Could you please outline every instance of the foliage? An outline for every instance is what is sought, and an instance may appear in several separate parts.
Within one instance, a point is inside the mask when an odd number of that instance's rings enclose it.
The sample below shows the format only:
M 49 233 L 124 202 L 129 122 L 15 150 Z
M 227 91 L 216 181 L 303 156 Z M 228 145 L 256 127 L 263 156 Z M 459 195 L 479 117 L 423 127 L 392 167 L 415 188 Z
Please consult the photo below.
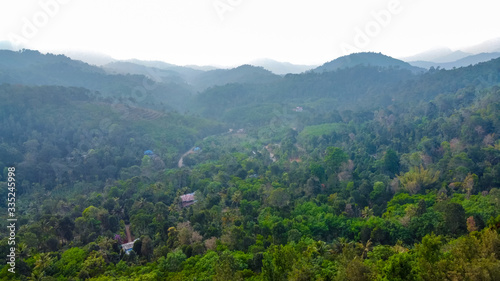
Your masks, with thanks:
M 500 276 L 500 98 L 498 60 L 470 67 L 451 70 L 434 70 L 418 75 L 402 69 L 364 66 L 280 77 L 250 66 L 207 74 L 194 83 L 204 91 L 190 97 L 177 82 L 160 82 L 150 101 L 127 101 L 116 92 L 126 92 L 145 77 L 104 75 L 98 68 L 79 64 L 66 58 L 26 51 L 11 58 L 4 53 L 4 68 L 19 64 L 19 68 L 10 72 L 0 71 L 0 81 L 21 83 L 26 85 L 0 84 L 0 195 L 7 199 L 9 167 L 16 167 L 16 214 L 18 218 L 16 275 L 10 275 L 5 264 L 0 271 L 1 280 L 400 280 L 498 280 Z M 58 69 L 46 62 L 68 63 L 65 74 L 48 80 L 59 86 L 31 85 L 43 82 L 43 72 L 29 62 L 37 62 L 50 74 Z M 191 111 L 180 114 L 158 104 L 169 100 Z M 194 204 L 183 207 L 181 195 L 194 193 Z M 8 237 L 3 234 L 0 246 L 3 252 L 9 252 Z M 132 251 L 125 253 L 120 244 L 133 241 Z M 19 74 L 32 72 L 32 84 Z M 8 204 L 0 201 L 0 209 L 7 215 Z M 80 73 L 87 84 L 74 78 L 75 73 Z M 298 106 L 303 107 L 302 111 L 290 111 Z

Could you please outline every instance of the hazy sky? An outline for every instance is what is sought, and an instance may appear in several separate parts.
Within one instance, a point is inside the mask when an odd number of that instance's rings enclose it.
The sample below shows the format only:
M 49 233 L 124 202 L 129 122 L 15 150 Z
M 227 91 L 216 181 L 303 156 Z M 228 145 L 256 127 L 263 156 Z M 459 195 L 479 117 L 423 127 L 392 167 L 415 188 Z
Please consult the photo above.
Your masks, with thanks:
M 394 57 L 409 56 L 432 48 L 445 46 L 455 49 L 480 43 L 500 36 L 500 1 L 404 0 L 358 0 L 354 1 L 314 0 L 305 1 L 291 0 L 66 0 L 43 0 L 37 1 L 1 0 L 0 5 L 0 41 L 14 41 L 15 46 L 39 50 L 43 52 L 61 52 L 65 50 L 91 51 L 108 54 L 117 59 L 136 58 L 150 60 L 161 60 L 177 64 L 196 64 L 237 65 L 259 58 L 268 58 L 300 64 L 322 64 L 353 50 L 381 52 Z

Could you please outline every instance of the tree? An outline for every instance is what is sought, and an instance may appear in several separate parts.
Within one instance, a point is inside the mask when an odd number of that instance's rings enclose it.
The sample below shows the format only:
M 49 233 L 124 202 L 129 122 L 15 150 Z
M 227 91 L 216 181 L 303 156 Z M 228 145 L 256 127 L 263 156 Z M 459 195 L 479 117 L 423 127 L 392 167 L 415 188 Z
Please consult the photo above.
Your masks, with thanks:
M 92 252 L 83 263 L 79 275 L 80 278 L 85 279 L 98 276 L 104 272 L 106 264 L 103 257 L 97 252 Z
M 58 222 L 57 231 L 59 236 L 67 241 L 71 241 L 73 238 L 73 231 L 75 227 L 75 225 L 72 219 L 68 217 L 65 217 Z
M 237 269 L 238 269 L 238 265 L 235 259 L 232 254 L 228 251 L 223 251 L 219 256 L 218 264 L 215 269 L 215 273 L 214 280 L 217 281 L 237 280 L 241 280 L 241 278 L 236 278 L 235 274 Z
M 382 270 L 384 279 L 380 278 L 383 280 L 406 281 L 407 280 L 419 280 L 417 275 L 415 277 L 414 264 L 413 266 L 415 257 L 408 252 L 403 252 L 390 256 L 388 260 L 383 264 L 383 268 Z
M 388 149 L 383 158 L 383 165 L 384 169 L 390 173 L 390 177 L 398 173 L 400 165 L 399 164 L 399 159 L 395 151 L 391 149 Z
M 462 188 L 466 194 L 466 198 L 469 199 L 471 195 L 474 188 L 475 183 L 479 182 L 478 181 L 478 176 L 475 174 L 471 174 L 469 173 L 464 180 L 461 186 L 462 186 Z
M 140 251 L 141 255 L 141 256 L 146 257 L 147 260 L 149 261 L 153 253 L 153 244 L 151 238 L 148 236 L 146 236 L 141 239 L 142 243 Z
M 178 271 L 181 269 L 182 262 L 184 262 L 187 258 L 185 254 L 179 249 L 176 250 L 170 253 L 168 253 L 166 259 L 161 261 L 161 266 L 165 271 L 169 271 L 173 272 Z
M 417 261 L 415 271 L 417 271 L 421 277 L 422 280 L 446 280 L 445 273 L 442 267 L 442 263 L 443 255 L 441 248 L 443 245 L 442 237 L 433 235 L 427 235 L 422 239 L 422 243 L 417 245 L 415 251 L 416 251 Z
M 286 189 L 282 188 L 278 188 L 274 190 L 273 190 L 268 198 L 268 201 L 269 205 L 274 206 L 280 208 L 286 206 L 290 203 L 290 194 Z
M 351 261 L 347 264 L 346 271 L 346 280 L 359 281 L 367 281 L 372 280 L 371 276 L 371 272 L 369 267 L 363 263 L 362 259 L 358 257 L 356 257 Z
M 386 185 L 382 182 L 378 181 L 374 183 L 373 191 L 371 192 L 369 196 L 371 200 L 379 202 L 381 200 L 376 200 L 381 198 L 383 198 L 386 192 Z
M 424 199 L 422 199 L 418 202 L 418 206 L 416 212 L 416 216 L 421 216 L 426 213 L 427 209 L 426 207 L 426 203 Z
M 444 229 L 445 233 L 448 233 L 454 236 L 458 236 L 464 234 L 467 230 L 465 211 L 461 204 L 455 203 L 449 203 L 444 210 Z
M 309 168 L 312 175 L 316 177 L 321 181 L 324 179 L 325 171 L 324 167 L 318 163 L 312 163 Z
M 53 256 L 52 258 L 50 253 L 42 253 L 38 255 L 37 255 L 34 268 L 32 272 L 32 276 L 30 276 L 36 280 L 39 280 L 43 278 L 46 274 L 46 270 L 53 264 L 54 258 Z
M 442 215 L 438 212 L 436 212 L 431 209 L 423 214 L 422 215 L 418 215 L 410 219 L 409 227 L 408 227 L 412 235 L 415 239 L 419 240 L 426 235 L 430 233 L 438 231 L 438 226 L 442 221 Z M 418 207 L 417 210 L 418 213 Z
M 276 281 L 287 280 L 288 273 L 292 270 L 294 262 L 297 258 L 294 249 L 289 245 L 282 246 L 281 244 L 277 246 L 271 246 L 264 254 L 262 270 L 262 276 L 264 280 L 272 281 Z
M 406 191 L 411 194 L 415 194 L 421 191 L 431 187 L 438 181 L 440 172 L 438 171 L 433 171 L 429 169 L 425 169 L 422 165 L 418 167 L 411 168 L 409 172 L 403 174 L 403 173 L 397 176 L 401 184 Z
M 76 277 L 76 275 L 80 270 L 85 259 L 87 254 L 84 250 L 77 247 L 75 247 L 65 251 L 61 256 L 61 257 L 55 264 L 56 269 L 57 267 L 58 274 L 67 277 Z
M 330 170 L 335 173 L 338 172 L 338 171 L 342 164 L 348 160 L 348 157 L 346 153 L 341 149 L 337 147 L 328 147 L 326 151 L 325 159 L 325 163 Z

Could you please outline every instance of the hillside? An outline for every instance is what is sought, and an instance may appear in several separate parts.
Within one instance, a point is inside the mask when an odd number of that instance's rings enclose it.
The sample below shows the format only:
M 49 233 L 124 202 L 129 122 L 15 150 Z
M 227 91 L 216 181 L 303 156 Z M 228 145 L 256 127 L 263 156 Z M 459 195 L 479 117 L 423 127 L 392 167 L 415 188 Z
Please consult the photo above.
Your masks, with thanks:
M 21 177 L 27 182 L 37 183 L 51 190 L 57 185 L 67 186 L 77 181 L 84 181 L 90 184 L 101 184 L 108 180 L 126 179 L 139 174 L 126 175 L 132 166 L 140 165 L 144 150 L 153 149 L 159 157 L 163 167 L 174 167 L 178 156 L 197 139 L 218 130 L 216 123 L 191 117 L 186 117 L 173 113 L 165 113 L 130 105 L 102 102 L 96 94 L 88 90 L 80 88 L 69 88 L 58 86 L 42 86 L 34 87 L 2 84 L 0 88 L 0 98 L 4 101 L 0 106 L 0 132 L 2 139 L 0 153 L 3 164 L 15 165 L 19 168 Z M 18 189 L 21 194 L 28 190 Z
M 332 110 L 373 110 L 382 106 L 401 103 L 409 103 L 428 102 L 440 94 L 447 93 L 452 93 L 472 85 L 481 89 L 497 85 L 500 81 L 500 74 L 498 70 L 500 59 L 490 61 L 473 66 L 447 71 L 436 71 L 423 74 L 413 74 L 409 71 L 396 68 L 381 69 L 377 67 L 359 65 L 352 68 L 340 69 L 333 72 L 309 72 L 297 75 L 287 75 L 280 80 L 258 84 L 231 84 L 210 88 L 193 97 L 190 108 L 192 112 L 200 113 L 202 116 L 230 123 L 234 126 L 260 125 L 282 115 L 298 115 L 291 110 L 299 105 L 306 111 L 298 116 L 328 112 Z

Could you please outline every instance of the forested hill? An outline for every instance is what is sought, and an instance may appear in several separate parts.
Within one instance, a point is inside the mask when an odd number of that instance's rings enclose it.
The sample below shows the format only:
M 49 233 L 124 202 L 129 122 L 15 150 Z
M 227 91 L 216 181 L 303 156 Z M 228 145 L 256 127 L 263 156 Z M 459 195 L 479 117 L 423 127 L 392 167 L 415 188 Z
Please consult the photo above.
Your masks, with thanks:
M 110 180 L 125 179 L 141 174 L 140 166 L 144 150 L 153 150 L 158 157 L 155 170 L 176 167 L 178 156 L 191 147 L 195 141 L 206 136 L 221 132 L 223 126 L 207 120 L 123 104 L 103 101 L 97 93 L 81 88 L 69 88 L 58 86 L 25 86 L 0 84 L 0 97 L 3 101 L 0 105 L 0 133 L 1 137 L 0 148 L 0 166 L 15 165 L 19 168 L 19 174 L 23 180 L 23 188 L 17 188 L 21 194 L 35 187 L 51 190 L 60 188 L 64 190 L 78 181 L 83 181 L 90 185 L 103 183 Z
M 198 93 L 190 84 L 152 80 L 142 75 L 110 75 L 95 67 L 61 57 L 24 51 L 0 62 L 0 129 L 0 195 L 8 198 L 8 192 L 15 192 L 16 231 L 16 274 L 11 274 L 7 263 L 0 264 L 0 280 L 412 280 L 500 280 L 500 59 L 453 70 L 432 69 L 419 75 L 402 68 L 361 65 L 330 71 L 277 76 L 260 68 L 244 66 L 236 70 L 205 72 L 207 79 L 217 83 Z M 9 201 L 0 201 L 0 227 L 6 229 Z M 0 253 L 10 253 L 8 232 L 0 232 Z M 15 176 L 15 189 L 9 190 L 9 176 Z M 133 242 L 130 251 L 125 252 L 123 243 Z M 131 88 L 144 95 L 130 95 Z
M 111 101 L 130 104 L 135 104 L 159 110 L 185 110 L 184 101 L 193 93 L 187 84 L 169 82 L 141 75 L 114 75 L 108 74 L 101 68 L 68 58 L 62 55 L 42 54 L 37 51 L 25 50 L 17 52 L 2 50 L 0 54 L 0 83 L 20 84 L 36 86 L 47 85 L 53 85 L 71 87 L 81 87 L 99 92 L 104 97 Z
M 416 75 L 405 69 L 389 68 L 359 65 L 349 68 L 326 72 L 318 73 L 311 72 L 295 75 L 290 74 L 279 80 L 261 84 L 229 84 L 208 89 L 198 95 L 193 96 L 191 110 L 199 113 L 206 117 L 222 120 L 236 126 L 260 125 L 264 122 L 269 122 L 276 114 L 276 110 L 290 112 L 293 108 L 300 106 L 313 115 L 319 113 L 325 113 L 334 110 L 370 111 L 393 104 L 416 104 L 430 101 L 440 94 L 449 94 L 469 87 L 481 89 L 497 85 L 500 81 L 500 58 L 476 65 L 450 70 L 440 70 L 432 69 L 427 73 Z
M 332 61 L 326 63 L 312 70 L 314 72 L 318 72 L 335 71 L 341 69 L 354 67 L 360 65 L 379 67 L 390 67 L 409 70 L 415 73 L 421 73 L 425 72 L 425 69 L 413 66 L 408 63 L 379 53 L 367 52 L 361 53 L 356 53 L 340 57 Z
M 20 52 L 0 51 L 0 83 L 35 85 L 52 85 L 82 87 L 99 92 L 101 96 L 111 102 L 147 107 L 155 110 L 189 112 L 212 118 L 231 122 L 235 125 L 258 125 L 269 120 L 269 113 L 276 107 L 292 108 L 299 106 L 318 112 L 324 112 L 332 109 L 375 109 L 380 106 L 386 106 L 400 101 L 407 102 L 429 101 L 440 93 L 453 93 L 459 89 L 471 86 L 486 87 L 494 85 L 499 81 L 499 59 L 476 65 L 447 71 L 432 69 L 426 73 L 414 72 L 405 63 L 380 54 L 370 53 L 353 54 L 338 59 L 324 65 L 337 65 L 328 68 L 328 71 L 309 72 L 281 77 L 261 68 L 245 65 L 233 69 L 204 71 L 180 67 L 173 67 L 163 69 L 125 62 L 110 64 L 103 69 L 70 59 L 61 55 L 41 54 L 36 51 L 25 50 Z M 122 74 L 108 74 L 111 70 Z M 258 116 L 251 113 L 257 110 Z

